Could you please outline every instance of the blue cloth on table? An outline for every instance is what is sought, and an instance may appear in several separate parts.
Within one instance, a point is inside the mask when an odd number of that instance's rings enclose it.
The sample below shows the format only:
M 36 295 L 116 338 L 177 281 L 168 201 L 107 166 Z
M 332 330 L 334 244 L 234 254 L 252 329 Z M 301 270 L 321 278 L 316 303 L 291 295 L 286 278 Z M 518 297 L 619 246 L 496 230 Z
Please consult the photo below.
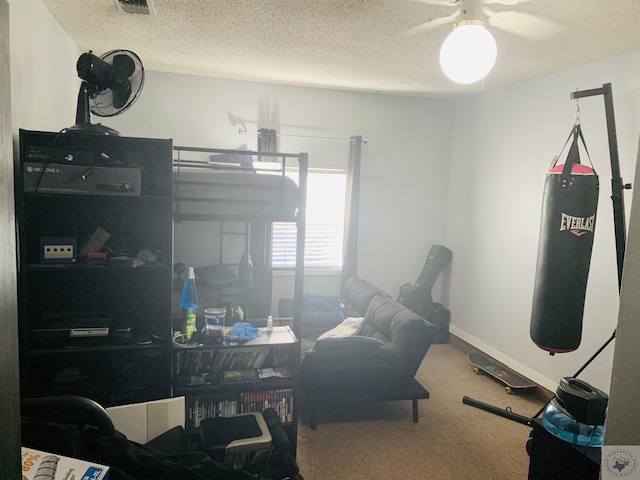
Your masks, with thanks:
M 260 332 L 259 329 L 255 328 L 250 324 L 246 322 L 236 322 L 232 327 L 229 333 L 229 340 L 234 341 L 240 341 L 249 340 L 260 336 Z

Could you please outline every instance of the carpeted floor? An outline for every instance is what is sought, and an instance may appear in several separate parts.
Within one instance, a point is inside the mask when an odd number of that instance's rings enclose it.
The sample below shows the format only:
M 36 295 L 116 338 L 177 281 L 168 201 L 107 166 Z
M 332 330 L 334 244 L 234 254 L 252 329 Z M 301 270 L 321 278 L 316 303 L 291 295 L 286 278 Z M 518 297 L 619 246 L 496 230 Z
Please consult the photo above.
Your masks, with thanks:
M 514 480 L 527 478 L 529 459 L 525 449 L 531 427 L 462 403 L 464 396 L 528 417 L 535 415 L 545 403 L 536 393 L 508 395 L 501 384 L 486 375 L 475 375 L 463 351 L 450 344 L 432 345 L 415 376 L 430 393 L 430 400 L 419 400 L 419 423 L 412 423 L 411 401 L 376 403 L 363 401 L 348 405 L 326 405 L 318 414 L 318 430 L 312 431 L 309 427 L 308 409 L 301 403 L 297 461 L 305 480 L 349 479 L 353 480 L 412 479 L 441 480 Z

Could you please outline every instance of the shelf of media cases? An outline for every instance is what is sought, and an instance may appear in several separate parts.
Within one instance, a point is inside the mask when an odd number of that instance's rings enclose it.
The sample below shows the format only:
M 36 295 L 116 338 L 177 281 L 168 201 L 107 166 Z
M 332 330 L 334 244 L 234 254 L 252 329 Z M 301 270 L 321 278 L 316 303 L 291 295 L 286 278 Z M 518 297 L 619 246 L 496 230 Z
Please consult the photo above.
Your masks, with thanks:
M 201 282 L 197 293 L 202 297 L 209 296 L 207 307 L 238 306 L 242 309 L 244 321 L 260 329 L 260 337 L 244 342 L 211 343 L 190 348 L 174 347 L 172 359 L 172 392 L 186 397 L 186 424 L 188 429 L 197 429 L 202 419 L 219 416 L 229 416 L 248 411 L 257 412 L 273 406 L 286 428 L 294 455 L 296 450 L 297 428 L 296 376 L 300 362 L 300 339 L 302 317 L 308 154 L 223 149 L 188 146 L 173 146 L 174 229 L 188 231 L 194 222 L 209 222 L 212 234 L 202 241 L 189 236 L 190 244 L 181 247 L 196 250 L 204 240 L 209 250 L 218 250 L 219 265 L 196 266 L 196 276 Z M 295 236 L 295 259 L 293 289 L 286 297 L 295 299 L 292 318 L 280 321 L 273 320 L 273 332 L 269 333 L 263 328 L 273 309 L 273 268 L 271 264 L 271 239 L 274 223 L 287 223 L 288 232 Z M 220 284 L 213 269 L 229 266 L 237 277 L 233 286 Z M 276 378 L 259 378 L 259 375 L 284 375 Z
M 289 326 L 275 326 L 271 333 L 265 328 L 258 328 L 260 336 L 244 342 L 227 341 L 189 347 L 173 347 L 173 394 L 186 396 L 186 428 L 196 428 L 204 418 L 208 418 L 254 412 L 261 412 L 270 407 L 275 409 L 283 423 L 294 422 L 295 377 L 299 345 L 297 338 Z
M 129 343 L 124 344 L 110 343 L 107 339 L 104 344 L 98 344 L 92 345 L 88 344 L 84 345 L 80 344 L 72 346 L 60 347 L 55 347 L 31 348 L 27 354 L 31 357 L 45 357 L 49 355 L 54 355 L 74 353 L 82 353 L 98 355 L 104 352 L 131 351 L 138 351 L 165 350 L 168 343 L 154 340 L 150 343 L 138 344 L 133 340 Z M 130 340 L 124 340 L 128 342 Z

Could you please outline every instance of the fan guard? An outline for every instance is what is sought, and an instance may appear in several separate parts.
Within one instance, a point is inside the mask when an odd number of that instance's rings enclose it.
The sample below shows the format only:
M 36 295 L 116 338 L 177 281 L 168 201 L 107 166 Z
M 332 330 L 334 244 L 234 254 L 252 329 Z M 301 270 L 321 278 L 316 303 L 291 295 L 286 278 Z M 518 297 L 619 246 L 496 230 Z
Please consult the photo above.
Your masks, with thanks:
M 132 73 L 126 77 L 130 85 L 129 92 L 124 99 L 119 102 L 117 91 L 111 88 L 101 90 L 89 96 L 89 101 L 91 113 L 101 117 L 109 117 L 114 116 L 125 111 L 135 102 L 139 95 L 144 84 L 144 70 L 140 58 L 133 52 L 125 50 L 113 50 L 102 55 L 101 59 L 114 67 L 114 70 L 119 70 L 117 66 L 119 62 L 131 64 L 133 69 Z M 126 66 L 121 69 L 131 68 Z
M 117 131 L 100 124 L 91 124 L 90 119 L 90 113 L 103 117 L 110 117 L 126 111 L 137 99 L 144 84 L 144 70 L 141 60 L 134 52 L 127 50 L 111 50 L 100 57 L 96 56 L 90 51 L 81 55 L 78 59 L 76 67 L 79 76 L 83 81 L 79 89 L 76 116 L 76 124 L 67 130 L 73 132 L 113 135 L 120 135 Z

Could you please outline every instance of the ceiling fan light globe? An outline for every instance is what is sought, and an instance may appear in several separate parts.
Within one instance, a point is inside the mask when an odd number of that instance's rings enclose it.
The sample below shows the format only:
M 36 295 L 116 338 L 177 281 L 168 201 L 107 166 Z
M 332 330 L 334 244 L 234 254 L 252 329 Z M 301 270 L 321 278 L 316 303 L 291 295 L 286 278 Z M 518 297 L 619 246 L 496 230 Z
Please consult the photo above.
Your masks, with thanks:
M 491 33 L 487 30 L 484 22 L 477 20 L 459 22 L 454 26 L 454 30 L 449 34 L 441 46 L 440 55 L 440 64 L 443 71 L 448 78 L 457 83 L 464 84 L 470 84 L 478 81 L 485 77 L 492 69 L 496 61 L 497 55 L 497 46 L 494 38 Z

